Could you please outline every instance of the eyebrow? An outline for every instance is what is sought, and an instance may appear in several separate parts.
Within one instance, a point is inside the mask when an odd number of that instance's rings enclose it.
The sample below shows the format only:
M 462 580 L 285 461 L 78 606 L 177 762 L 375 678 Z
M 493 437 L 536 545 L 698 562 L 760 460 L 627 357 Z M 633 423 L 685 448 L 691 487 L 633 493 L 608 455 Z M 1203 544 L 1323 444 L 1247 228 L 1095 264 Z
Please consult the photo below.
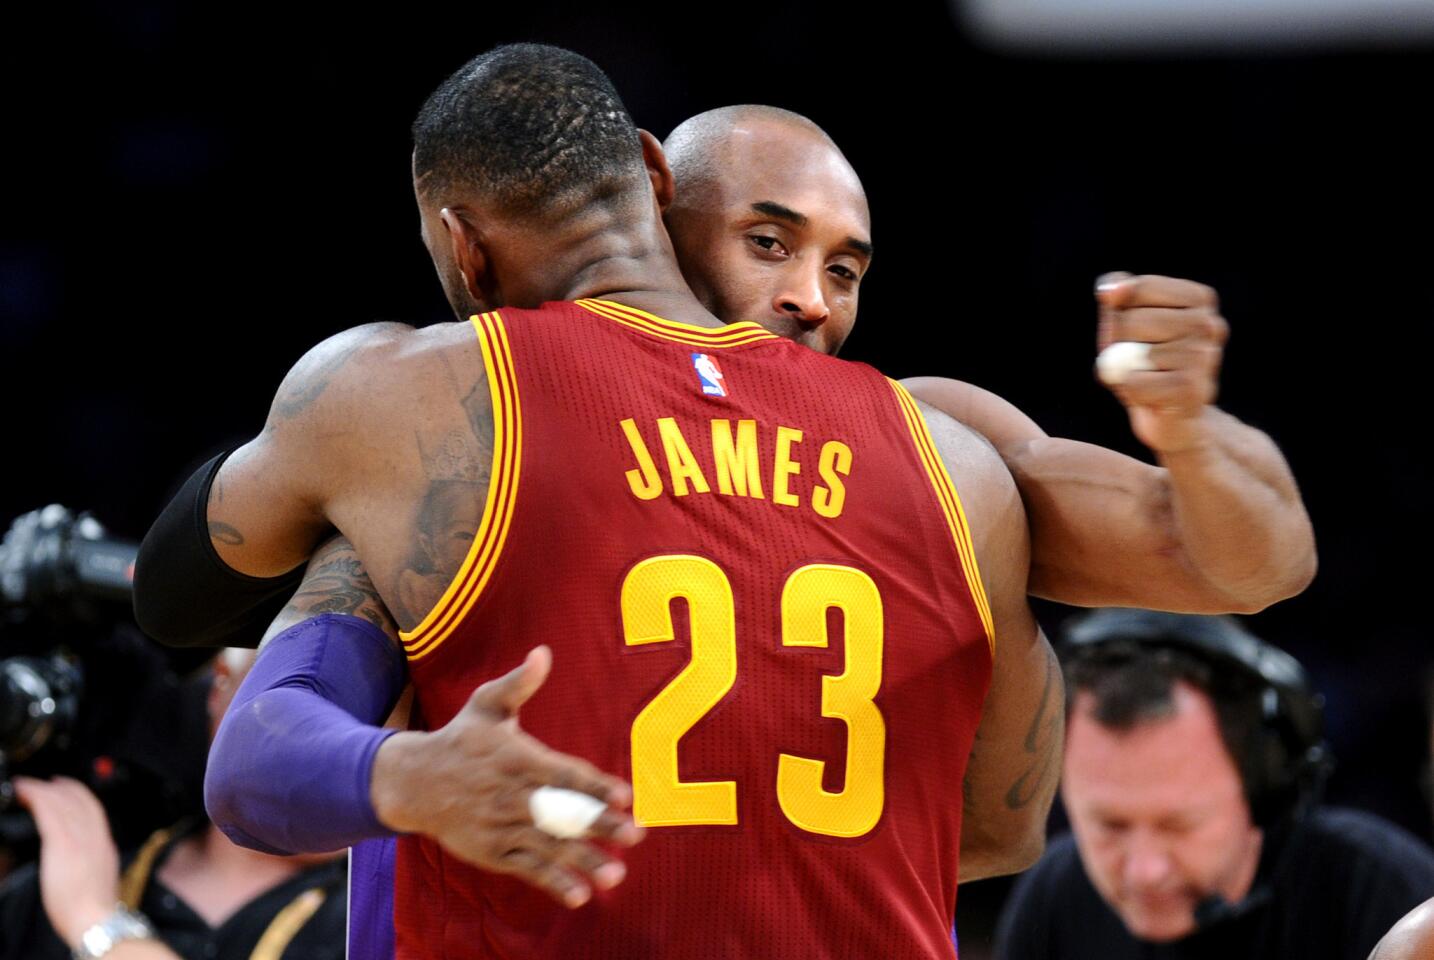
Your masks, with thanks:
M 791 223 L 796 226 L 805 227 L 808 222 L 808 218 L 802 214 L 774 201 L 759 201 L 751 204 L 751 209 L 757 213 L 783 220 Z
M 751 208 L 754 212 L 788 222 L 799 227 L 805 227 L 809 223 L 807 216 L 775 201 L 764 200 L 752 203 Z M 867 258 L 872 258 L 873 248 L 872 243 L 849 235 L 842 243 Z
M 849 236 L 843 241 L 847 246 L 855 250 L 866 257 L 871 258 L 873 251 L 872 243 Z

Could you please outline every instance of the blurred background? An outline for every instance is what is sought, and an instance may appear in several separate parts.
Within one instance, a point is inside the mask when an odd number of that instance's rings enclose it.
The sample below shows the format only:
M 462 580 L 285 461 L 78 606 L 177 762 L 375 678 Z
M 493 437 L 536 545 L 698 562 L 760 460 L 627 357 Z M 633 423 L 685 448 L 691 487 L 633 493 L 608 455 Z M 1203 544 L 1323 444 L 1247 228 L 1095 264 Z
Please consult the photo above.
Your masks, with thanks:
M 843 355 L 894 375 L 939 374 L 970 380 L 1011 399 L 1051 432 L 1143 455 L 1117 402 L 1093 380 L 1093 278 L 1114 269 L 1192 277 L 1217 287 L 1232 328 L 1220 404 L 1276 437 L 1298 476 L 1319 537 L 1321 573 L 1307 594 L 1250 619 L 1252 628 L 1300 656 L 1327 697 L 1329 732 L 1338 761 L 1332 799 L 1377 811 L 1428 839 L 1434 831 L 1424 781 L 1430 737 L 1422 700 L 1434 651 L 1428 631 L 1429 363 L 1434 291 L 1429 99 L 1434 85 L 1434 2 L 1277 0 L 1224 7 L 1063 0 L 928 0 L 854 8 L 783 2 L 726 5 L 408 4 L 360 14 L 357 8 L 118 1 L 50 10 L 8 8 L 0 18 L 0 198 L 0 402 L 5 418 L 0 523 L 51 501 L 91 511 L 116 535 L 138 540 L 175 486 L 203 458 L 258 431 L 279 378 L 308 347 L 342 328 L 381 319 L 423 324 L 451 319 L 420 240 L 409 180 L 409 123 L 427 93 L 469 57 L 498 42 L 536 39 L 576 48 L 610 72 L 638 123 L 662 136 L 691 113 L 728 103 L 769 102 L 807 114 L 833 134 L 864 179 L 871 200 L 877 258 L 863 289 L 861 320 Z M 962 955 L 979 958 L 1004 882 L 962 888 Z M 1047 632 L 1056 633 L 1067 610 L 1041 605 Z

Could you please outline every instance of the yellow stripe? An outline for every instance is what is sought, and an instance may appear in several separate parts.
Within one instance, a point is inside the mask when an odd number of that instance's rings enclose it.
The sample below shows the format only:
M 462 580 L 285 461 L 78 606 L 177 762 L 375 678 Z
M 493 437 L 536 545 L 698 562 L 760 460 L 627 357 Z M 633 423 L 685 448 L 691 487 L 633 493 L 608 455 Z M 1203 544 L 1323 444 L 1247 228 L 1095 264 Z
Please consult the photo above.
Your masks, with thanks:
M 738 335 L 755 334 L 767 339 L 780 339 L 752 321 L 741 321 L 714 328 L 670 320 L 616 301 L 591 299 L 584 302 L 599 305 L 637 322 L 645 322 L 653 327 L 674 334 L 723 339 L 731 338 Z
M 500 487 L 500 495 L 495 508 L 496 525 L 486 543 L 480 542 L 480 555 L 465 584 L 456 597 L 456 603 L 436 622 L 430 635 L 411 644 L 407 652 L 410 660 L 415 661 L 430 653 L 449 637 L 467 617 L 489 580 L 504 546 L 514 510 L 521 456 L 521 413 L 510 346 L 498 313 L 493 313 L 488 323 L 494 356 L 493 366 L 497 373 L 501 398 L 494 410 L 495 424 L 501 419 L 507 433 L 506 454 L 502 475 L 489 482 Z
M 959 495 L 939 454 L 923 417 L 913 398 L 898 382 L 889 380 L 898 400 L 920 459 L 930 479 L 938 501 L 946 518 L 967 583 L 988 639 L 988 644 L 994 656 L 995 632 L 988 598 L 981 578 L 969 527 Z
M 674 330 L 663 328 L 625 314 L 595 301 L 579 301 L 579 305 L 598 315 L 638 331 L 659 338 L 690 345 L 708 347 L 725 347 L 778 338 L 752 323 L 742 323 L 739 330 L 713 329 L 706 336 L 689 333 L 682 329 Z M 704 328 L 690 328 L 694 330 L 701 330 Z
M 628 306 L 608 301 L 585 299 L 575 303 L 593 313 L 633 329 L 659 338 L 694 346 L 723 348 L 779 338 L 752 322 L 741 322 L 718 328 L 708 328 L 666 320 Z
M 989 642 L 994 653 L 994 630 L 989 605 L 980 576 L 974 548 L 970 538 L 969 529 L 959 497 L 932 440 L 920 411 L 908 396 L 903 399 L 903 408 L 919 452 L 944 510 L 979 613 L 987 632 Z
M 994 654 L 994 626 L 989 604 L 980 575 L 974 545 L 970 536 L 969 525 L 957 491 L 952 482 L 916 403 L 908 394 L 903 399 L 908 410 L 909 422 L 919 430 L 919 444 L 939 495 L 948 514 L 948 523 L 954 518 L 954 528 L 959 534 L 953 533 L 973 590 L 973 595 Z
M 493 459 L 483 517 L 465 560 L 439 601 L 415 629 L 399 633 L 410 660 L 419 659 L 441 644 L 465 618 L 488 581 L 505 542 L 514 509 L 521 458 L 521 412 L 512 366 L 511 350 L 500 315 L 496 311 L 471 319 L 481 347 L 490 389 L 494 426 Z
M 312 888 L 303 892 L 280 911 L 261 936 L 250 956 L 250 960 L 280 960 L 285 950 L 325 901 L 327 894 L 322 888 Z
M 924 419 L 914 401 L 908 394 L 902 398 L 907 412 L 908 420 L 935 488 L 946 512 L 971 590 L 994 654 L 994 628 L 989 603 L 979 571 L 975 549 L 970 536 L 969 525 L 957 491 L 934 444 Z
M 135 911 L 139 909 L 156 860 L 175 835 L 176 828 L 172 827 L 155 831 L 146 841 L 121 878 L 119 900 L 128 908 Z
M 483 339 L 485 358 L 492 386 L 495 429 L 495 468 L 490 481 L 490 501 L 485 512 L 485 521 L 474 541 L 474 562 L 463 571 L 437 610 L 438 614 L 421 637 L 416 630 L 407 645 L 409 660 L 417 660 L 430 653 L 451 635 L 471 611 L 492 573 L 505 542 L 513 513 L 521 455 L 521 416 L 509 345 L 501 320 L 496 313 L 484 318 L 487 337 Z

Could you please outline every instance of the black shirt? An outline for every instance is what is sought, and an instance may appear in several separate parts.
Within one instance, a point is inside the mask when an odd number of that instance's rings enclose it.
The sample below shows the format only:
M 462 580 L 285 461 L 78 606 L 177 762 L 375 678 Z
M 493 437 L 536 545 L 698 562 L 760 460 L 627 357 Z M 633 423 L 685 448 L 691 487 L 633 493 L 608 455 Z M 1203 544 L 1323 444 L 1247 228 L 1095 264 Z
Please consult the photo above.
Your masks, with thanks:
M 154 874 L 174 844 L 206 825 L 202 821 L 174 831 L 153 861 L 139 906 L 166 944 L 186 960 L 250 960 L 256 946 L 281 912 L 295 904 L 291 917 L 304 922 L 291 937 L 282 932 L 270 943 L 283 943 L 282 960 L 343 960 L 346 934 L 346 863 L 343 857 L 299 872 L 241 907 L 220 926 L 213 929 Z M 0 960 L 70 960 L 70 951 L 51 928 L 42 906 L 36 864 L 28 864 L 11 874 L 0 888 Z
M 1405 831 L 1372 815 L 1350 810 L 1322 809 L 1294 828 L 1285 841 L 1266 845 L 1254 890 L 1268 890 L 1268 898 L 1220 920 L 1178 941 L 1161 945 L 1137 941 L 1092 886 L 1081 865 L 1072 835 L 1054 841 L 1039 863 L 1019 881 L 1003 909 L 997 932 L 998 960 L 1255 960 L 1364 960 L 1381 937 L 1406 913 L 1434 894 L 1434 853 Z

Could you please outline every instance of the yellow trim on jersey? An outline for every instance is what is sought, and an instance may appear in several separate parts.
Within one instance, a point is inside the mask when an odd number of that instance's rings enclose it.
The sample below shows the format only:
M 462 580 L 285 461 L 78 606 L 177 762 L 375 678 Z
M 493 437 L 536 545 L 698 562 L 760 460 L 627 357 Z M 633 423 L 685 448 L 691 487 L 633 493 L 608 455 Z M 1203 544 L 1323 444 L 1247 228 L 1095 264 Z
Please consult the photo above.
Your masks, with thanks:
M 511 524 L 521 465 L 522 443 L 521 409 L 510 346 L 500 314 L 495 311 L 473 317 L 471 321 L 478 337 L 490 389 L 494 427 L 492 467 L 482 521 L 463 564 L 437 604 L 414 630 L 400 632 L 400 638 L 410 662 L 432 653 L 466 618 L 491 576 L 506 539 Z
M 250 955 L 250 960 L 280 960 L 284 952 L 326 900 L 327 892 L 318 887 L 307 889 L 282 909 L 266 929 Z
M 932 483 L 938 501 L 945 515 L 971 594 L 987 636 L 990 649 L 994 656 L 995 634 L 989 602 L 980 573 L 969 528 L 959 495 L 937 450 L 926 423 L 914 399 L 902 385 L 889 379 L 910 431 L 919 457 Z
M 668 320 L 617 302 L 595 299 L 583 299 L 575 302 L 586 310 L 630 328 L 656 337 L 689 345 L 711 348 L 735 347 L 755 342 L 780 339 L 755 323 L 746 321 L 715 328 L 704 327 Z

